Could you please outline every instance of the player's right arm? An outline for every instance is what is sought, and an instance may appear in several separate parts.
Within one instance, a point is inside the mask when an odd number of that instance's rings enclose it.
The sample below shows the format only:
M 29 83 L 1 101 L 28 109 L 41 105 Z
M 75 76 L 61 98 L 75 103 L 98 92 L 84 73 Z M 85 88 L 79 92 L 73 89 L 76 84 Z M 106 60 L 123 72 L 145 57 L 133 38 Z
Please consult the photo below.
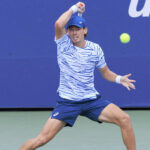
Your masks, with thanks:
M 73 12 L 70 8 L 69 10 L 62 14 L 55 23 L 55 34 L 56 40 L 61 38 L 66 32 L 65 30 L 65 26 L 69 20 L 73 13 Z
M 73 13 L 75 13 L 73 9 L 72 10 L 72 6 L 70 9 L 65 12 L 59 17 L 55 23 L 55 34 L 56 40 L 61 38 L 66 33 L 65 26 L 71 17 Z M 85 10 L 85 4 L 81 2 L 79 2 L 75 5 L 73 5 L 77 7 L 76 13 L 77 12 L 83 13 Z M 82 5 L 82 9 L 81 7 Z

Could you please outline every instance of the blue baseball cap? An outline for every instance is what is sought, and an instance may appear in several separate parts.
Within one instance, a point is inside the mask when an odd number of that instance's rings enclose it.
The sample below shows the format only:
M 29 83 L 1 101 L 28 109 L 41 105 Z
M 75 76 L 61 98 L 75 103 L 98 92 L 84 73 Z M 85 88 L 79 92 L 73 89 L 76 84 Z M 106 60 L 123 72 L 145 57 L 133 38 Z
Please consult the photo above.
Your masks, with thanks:
M 66 26 L 68 28 L 71 26 L 76 26 L 80 28 L 82 28 L 86 27 L 85 20 L 83 17 L 77 16 L 72 16 L 68 22 Z

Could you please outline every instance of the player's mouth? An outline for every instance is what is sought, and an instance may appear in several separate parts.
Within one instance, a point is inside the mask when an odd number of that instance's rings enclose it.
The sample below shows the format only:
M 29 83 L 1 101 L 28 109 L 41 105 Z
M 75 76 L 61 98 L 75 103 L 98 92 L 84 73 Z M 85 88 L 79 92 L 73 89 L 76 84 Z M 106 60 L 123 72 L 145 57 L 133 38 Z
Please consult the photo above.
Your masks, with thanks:
M 75 37 L 74 35 L 73 40 L 75 40 L 75 41 L 79 39 L 76 35 Z

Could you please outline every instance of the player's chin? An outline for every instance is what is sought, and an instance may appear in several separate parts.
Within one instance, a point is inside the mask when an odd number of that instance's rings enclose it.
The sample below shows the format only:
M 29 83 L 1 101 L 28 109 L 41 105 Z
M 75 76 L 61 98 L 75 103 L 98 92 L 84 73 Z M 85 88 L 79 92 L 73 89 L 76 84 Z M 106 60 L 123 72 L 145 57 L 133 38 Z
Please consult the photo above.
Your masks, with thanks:
M 72 39 L 73 43 L 76 44 L 80 42 L 80 40 L 78 39 Z

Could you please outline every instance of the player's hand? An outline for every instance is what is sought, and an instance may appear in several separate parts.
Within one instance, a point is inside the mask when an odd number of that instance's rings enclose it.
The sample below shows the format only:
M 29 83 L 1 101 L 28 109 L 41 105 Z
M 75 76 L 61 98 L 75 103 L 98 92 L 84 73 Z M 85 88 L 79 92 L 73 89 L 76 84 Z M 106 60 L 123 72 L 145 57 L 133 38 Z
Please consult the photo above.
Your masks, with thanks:
M 79 2 L 75 5 L 78 7 L 78 12 L 80 13 L 84 13 L 85 11 L 85 4 L 83 2 Z
M 134 80 L 129 79 L 129 78 L 131 75 L 132 74 L 128 74 L 123 76 L 122 76 L 120 80 L 120 83 L 130 91 L 130 88 L 135 89 L 135 87 L 133 83 L 137 82 Z

